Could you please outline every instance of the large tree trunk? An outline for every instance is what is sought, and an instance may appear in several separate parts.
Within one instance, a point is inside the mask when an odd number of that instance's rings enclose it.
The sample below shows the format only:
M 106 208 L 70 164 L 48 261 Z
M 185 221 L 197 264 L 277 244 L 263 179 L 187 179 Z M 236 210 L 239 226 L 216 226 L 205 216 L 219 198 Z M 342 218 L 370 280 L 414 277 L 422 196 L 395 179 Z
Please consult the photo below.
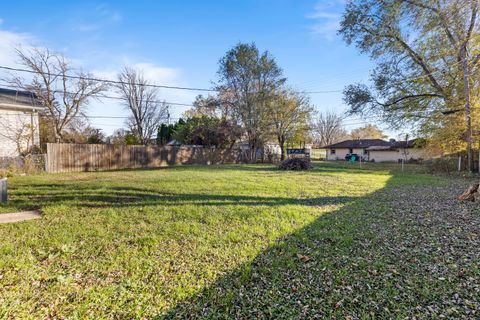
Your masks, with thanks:
M 250 142 L 249 145 L 250 150 L 249 151 L 249 163 L 255 163 L 256 161 L 257 144 L 254 142 Z
M 474 172 L 473 153 L 472 128 L 470 98 L 469 72 L 469 68 L 467 58 L 467 48 L 465 43 L 462 49 L 463 77 L 464 90 L 465 102 L 466 124 L 467 138 L 467 167 L 470 172 Z
M 279 145 L 281 149 L 281 156 L 280 160 L 282 161 L 285 160 L 285 152 L 284 143 L 285 145 L 284 140 L 283 142 L 280 138 L 279 141 Z
M 57 128 L 56 126 L 54 129 L 55 142 L 58 143 L 62 142 L 62 138 L 60 133 L 58 129 Z

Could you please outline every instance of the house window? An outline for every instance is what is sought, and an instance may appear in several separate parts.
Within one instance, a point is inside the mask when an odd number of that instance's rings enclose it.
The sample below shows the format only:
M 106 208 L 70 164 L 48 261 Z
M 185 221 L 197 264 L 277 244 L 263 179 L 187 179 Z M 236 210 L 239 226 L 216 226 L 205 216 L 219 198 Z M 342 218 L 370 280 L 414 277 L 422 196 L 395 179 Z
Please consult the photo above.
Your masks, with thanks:
M 336 154 L 336 150 L 335 149 L 331 149 L 330 152 L 332 155 Z
M 351 147 L 349 150 L 349 153 L 353 153 L 353 149 Z

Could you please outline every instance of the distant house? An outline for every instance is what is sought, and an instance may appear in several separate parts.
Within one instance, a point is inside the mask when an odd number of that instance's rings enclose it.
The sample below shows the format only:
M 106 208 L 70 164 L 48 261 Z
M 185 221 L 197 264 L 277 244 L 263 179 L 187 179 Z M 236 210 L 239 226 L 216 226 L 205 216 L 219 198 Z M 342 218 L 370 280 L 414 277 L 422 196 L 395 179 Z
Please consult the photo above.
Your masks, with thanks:
M 40 105 L 35 95 L 30 92 L 0 88 L 0 157 L 16 157 L 22 152 L 34 145 L 39 145 L 39 123 L 38 112 L 43 109 Z
M 281 148 L 277 141 L 267 141 L 256 150 L 256 157 L 257 161 L 275 161 L 280 160 L 281 154 Z M 241 150 L 245 152 L 249 151 L 250 147 L 248 141 L 241 141 L 236 143 L 236 147 Z M 312 149 L 312 144 L 304 144 L 300 147 L 310 150 Z M 299 148 L 301 145 L 295 145 L 291 148 Z M 285 146 L 287 149 L 291 146 Z M 287 156 L 286 152 L 285 154 L 286 158 Z
M 260 161 L 269 160 L 269 158 L 279 159 L 280 158 L 281 150 L 279 145 L 275 142 L 266 142 L 256 150 L 256 157 L 257 161 Z M 236 142 L 235 147 L 241 150 L 246 153 L 250 151 L 250 147 L 249 142 L 244 140 L 245 141 L 240 141 Z
M 391 140 L 387 141 L 380 139 L 361 139 L 359 140 L 347 140 L 334 144 L 323 147 L 327 150 L 327 160 L 344 160 L 346 155 L 350 153 L 353 153 L 361 156 L 364 161 L 387 162 L 396 162 L 403 159 L 407 161 L 410 160 L 415 160 L 429 158 L 424 148 L 416 140 L 400 141 Z

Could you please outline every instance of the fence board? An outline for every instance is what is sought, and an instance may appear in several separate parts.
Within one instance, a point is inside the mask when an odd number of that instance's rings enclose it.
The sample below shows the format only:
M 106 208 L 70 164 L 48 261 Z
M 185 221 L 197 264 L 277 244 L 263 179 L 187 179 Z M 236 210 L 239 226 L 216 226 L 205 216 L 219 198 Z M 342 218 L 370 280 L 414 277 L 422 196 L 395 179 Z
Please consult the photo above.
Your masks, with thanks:
M 225 150 L 214 148 L 209 148 L 185 146 L 178 147 L 168 146 L 138 146 L 79 144 L 53 143 L 48 143 L 47 146 L 46 168 L 48 172 L 54 173 L 61 172 L 72 172 L 106 170 L 112 170 L 130 168 L 151 168 L 179 164 L 205 164 L 238 163 L 242 162 L 242 152 L 236 149 L 230 150 Z

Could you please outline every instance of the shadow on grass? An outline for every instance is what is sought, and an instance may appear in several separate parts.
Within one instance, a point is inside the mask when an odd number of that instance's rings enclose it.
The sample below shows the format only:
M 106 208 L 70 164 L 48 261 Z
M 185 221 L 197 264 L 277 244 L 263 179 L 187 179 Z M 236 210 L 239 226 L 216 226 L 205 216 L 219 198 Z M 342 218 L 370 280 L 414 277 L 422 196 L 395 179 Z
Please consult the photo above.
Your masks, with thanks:
M 164 171 L 164 170 L 173 171 L 189 171 L 193 168 L 197 171 L 210 171 L 214 170 L 219 171 L 279 171 L 276 165 L 267 163 L 243 164 L 214 164 L 210 165 L 202 164 L 192 164 L 174 165 L 159 167 L 148 167 L 130 168 L 109 170 L 91 171 L 85 173 L 112 172 L 125 172 L 148 171 L 155 171 L 159 170 Z
M 253 164 L 225 164 L 203 165 L 194 164 L 178 165 L 150 168 L 135 168 L 116 170 L 105 170 L 101 172 L 125 172 L 166 170 L 171 171 L 189 171 L 193 168 L 197 171 L 241 171 L 258 172 L 283 173 L 286 171 L 278 169 L 278 164 L 262 163 L 255 163 Z M 336 173 L 347 170 L 356 173 L 362 173 L 369 174 L 373 171 L 382 171 L 386 172 L 395 171 L 401 171 L 401 164 L 395 163 L 352 163 L 340 160 L 336 161 L 312 161 L 313 167 L 313 171 L 322 172 L 329 172 Z M 421 166 L 417 165 L 405 165 L 406 172 L 419 173 Z
M 194 164 L 174 165 L 159 167 L 149 167 L 129 168 L 109 170 L 92 171 L 84 172 L 84 174 L 96 174 L 99 172 L 127 172 L 150 171 L 189 171 L 193 169 L 196 171 L 238 171 L 283 173 L 286 171 L 278 169 L 278 164 L 264 163 L 245 164 L 214 164 L 210 165 L 200 164 Z M 312 160 L 313 171 L 326 172 L 335 172 L 347 170 L 357 173 L 370 173 L 373 171 L 402 171 L 401 163 L 361 163 L 357 162 L 353 163 L 341 160 L 333 161 L 320 161 Z M 418 173 L 425 173 L 424 169 L 420 170 L 423 166 L 411 164 L 405 164 L 405 172 Z
M 320 206 L 326 204 L 343 204 L 342 208 L 322 216 L 307 226 L 289 235 L 282 237 L 251 260 L 239 265 L 193 296 L 189 296 L 156 318 L 212 318 L 245 319 L 268 318 L 275 319 L 324 318 L 328 319 L 387 318 L 437 318 L 442 314 L 452 318 L 478 318 L 467 311 L 480 310 L 478 298 L 480 273 L 479 272 L 480 219 L 472 220 L 471 216 L 458 216 L 465 213 L 465 205 L 450 200 L 451 190 L 443 192 L 430 183 L 435 179 L 426 177 L 421 181 L 416 177 L 393 173 L 385 188 L 364 197 L 322 197 L 310 199 L 286 197 L 266 197 L 194 193 L 188 194 L 163 193 L 147 188 L 111 186 L 100 186 L 53 183 L 38 183 L 31 188 L 37 191 L 34 196 L 15 190 L 16 204 L 25 206 L 66 202 L 75 205 L 95 208 L 161 205 L 265 205 L 274 206 L 291 205 Z M 325 166 L 314 170 L 328 170 L 333 172 L 339 168 Z M 196 284 L 201 285 L 202 278 Z
M 460 219 L 445 221 L 450 212 L 436 211 L 438 225 L 425 216 L 429 207 L 438 206 L 442 198 L 417 197 L 419 193 L 433 187 L 425 183 L 413 185 L 404 182 L 401 177 L 393 175 L 385 188 L 352 202 L 338 210 L 322 216 L 304 228 L 280 239 L 249 262 L 242 264 L 200 292 L 181 302 L 164 314 L 158 315 L 158 319 L 193 319 L 197 318 L 218 319 L 312 319 L 316 318 L 337 319 L 414 318 L 434 318 L 442 314 L 471 316 L 480 305 L 478 301 L 478 281 L 466 285 L 465 278 L 475 279 L 475 264 L 462 263 L 458 256 L 452 271 L 449 267 L 452 246 L 457 248 L 459 239 L 471 242 L 464 256 L 477 256 L 474 240 L 469 240 L 462 230 L 452 229 L 451 225 L 462 226 Z M 447 210 L 459 210 L 462 205 L 452 201 L 446 206 Z M 402 195 L 393 196 L 403 182 Z M 439 238 L 443 245 L 439 249 Z M 465 300 L 453 298 L 460 296 Z
M 173 193 L 165 192 L 159 193 L 158 190 L 132 187 L 95 187 L 90 185 L 83 188 L 78 186 L 47 183 L 49 184 L 36 184 L 35 189 L 35 194 L 28 194 L 16 193 L 17 199 L 10 200 L 10 205 L 27 209 L 36 209 L 48 205 L 59 203 L 63 203 L 88 208 L 148 207 L 153 206 L 206 205 L 210 206 L 233 205 L 266 206 L 301 205 L 310 206 L 319 206 L 348 203 L 358 198 L 354 197 L 341 196 L 306 198 L 272 197 L 239 195 L 204 194 L 200 193 Z
M 163 205 L 167 206 L 188 205 L 206 205 L 210 206 L 229 205 L 270 206 L 296 205 L 319 206 L 349 203 L 359 198 L 350 196 L 338 196 L 309 198 L 278 197 L 239 195 L 229 195 L 202 193 L 183 193 L 161 192 L 153 188 L 142 188 L 131 186 L 110 186 L 103 184 L 94 185 L 78 183 L 73 182 L 58 183 L 53 182 L 45 183 L 36 183 L 26 188 L 22 185 L 12 186 L 12 196 L 8 206 L 26 210 L 39 209 L 48 205 L 65 203 L 65 204 L 88 208 L 133 207 L 141 207 Z M 209 172 L 213 171 L 245 170 L 250 171 L 270 171 L 284 175 L 285 171 L 280 171 L 274 166 L 266 164 L 254 164 L 250 165 L 221 165 L 205 166 L 195 165 L 195 171 L 204 170 Z M 175 171 L 192 170 L 192 165 L 160 168 L 150 170 L 171 170 Z M 323 168 L 317 165 L 315 171 L 326 170 L 333 173 L 338 173 L 339 168 L 335 166 Z M 146 169 L 127 169 L 122 171 L 141 171 Z M 99 173 L 80 173 L 86 176 Z

